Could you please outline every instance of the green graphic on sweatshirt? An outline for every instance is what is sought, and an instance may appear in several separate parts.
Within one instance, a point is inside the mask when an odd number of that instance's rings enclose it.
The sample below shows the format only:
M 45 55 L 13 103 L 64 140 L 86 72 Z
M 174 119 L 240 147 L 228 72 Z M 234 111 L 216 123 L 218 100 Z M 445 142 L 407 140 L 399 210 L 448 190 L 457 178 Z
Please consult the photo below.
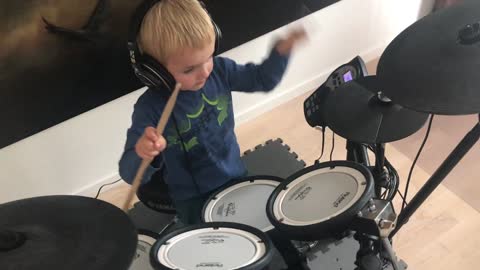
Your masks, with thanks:
M 191 120 L 195 119 L 199 121 L 198 126 L 206 127 L 212 115 L 216 115 L 218 126 L 222 126 L 224 122 L 228 116 L 228 107 L 230 103 L 230 99 L 226 95 L 220 96 L 213 100 L 208 99 L 203 93 L 201 94 L 202 100 L 200 106 L 194 113 L 190 114 L 186 114 L 186 120 L 179 123 L 179 131 L 182 136 L 190 132 L 196 134 L 200 131 L 198 129 L 192 129 L 192 124 Z M 187 142 L 184 141 L 184 146 L 187 152 L 199 143 L 197 136 L 194 136 Z M 167 141 L 169 145 L 175 145 L 180 144 L 180 139 L 176 136 L 167 136 Z M 168 132 L 171 134 L 176 134 L 175 130 L 171 127 Z M 218 115 L 212 111 L 219 111 Z
M 191 149 L 196 145 L 198 144 L 198 142 L 197 137 L 192 137 L 188 142 L 184 143 L 185 150 L 188 152 Z M 168 136 L 167 139 L 168 145 L 175 145 L 180 144 L 180 141 L 178 137 L 176 136 Z

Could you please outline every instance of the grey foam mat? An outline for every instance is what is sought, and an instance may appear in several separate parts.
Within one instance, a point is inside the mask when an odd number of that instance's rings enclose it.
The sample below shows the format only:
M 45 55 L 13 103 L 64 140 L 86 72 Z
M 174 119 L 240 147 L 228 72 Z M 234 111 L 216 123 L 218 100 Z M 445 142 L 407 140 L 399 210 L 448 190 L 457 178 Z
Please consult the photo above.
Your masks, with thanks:
M 298 155 L 294 152 L 292 152 L 289 146 L 283 143 L 282 139 L 278 138 L 275 140 L 270 140 L 261 145 L 257 145 L 253 150 L 248 150 L 244 152 L 242 159 L 250 175 L 268 175 L 277 176 L 282 178 L 286 178 L 292 174 L 305 167 L 305 162 L 298 159 Z

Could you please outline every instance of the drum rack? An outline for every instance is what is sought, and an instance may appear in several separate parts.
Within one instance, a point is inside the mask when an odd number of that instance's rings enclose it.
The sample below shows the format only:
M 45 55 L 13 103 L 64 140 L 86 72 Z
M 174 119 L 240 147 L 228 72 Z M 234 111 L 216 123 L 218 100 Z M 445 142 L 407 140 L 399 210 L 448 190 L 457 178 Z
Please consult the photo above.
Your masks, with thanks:
M 250 175 L 271 175 L 285 178 L 303 168 L 307 165 L 294 151 L 279 138 L 273 140 L 269 140 L 264 143 L 244 152 L 242 158 Z M 323 239 L 309 252 L 307 252 L 308 262 L 310 269 L 333 269 L 354 270 L 357 252 L 360 246 L 357 240 L 355 240 L 353 234 L 350 234 L 341 239 Z M 174 217 L 173 215 L 155 212 L 147 207 L 139 201 L 129 212 L 130 216 L 137 228 L 158 232 L 168 225 Z M 355 154 L 357 158 L 365 154 L 365 150 L 361 147 L 356 149 Z M 283 269 L 285 264 L 280 260 L 273 260 L 279 262 L 271 269 Z M 401 269 L 406 269 L 406 263 L 400 260 Z M 349 147 L 359 147 L 355 145 L 349 145 Z

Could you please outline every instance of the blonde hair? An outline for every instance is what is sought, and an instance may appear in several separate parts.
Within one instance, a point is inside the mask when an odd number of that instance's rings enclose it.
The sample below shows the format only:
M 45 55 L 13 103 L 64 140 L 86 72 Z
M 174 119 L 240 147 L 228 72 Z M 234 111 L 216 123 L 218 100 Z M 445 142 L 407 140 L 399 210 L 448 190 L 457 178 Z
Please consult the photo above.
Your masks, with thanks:
M 196 48 L 201 49 L 215 41 L 215 33 L 212 22 L 210 17 L 198 0 L 162 0 L 151 8 L 144 17 L 140 30 L 138 41 L 140 49 L 145 53 L 149 54 L 162 64 L 166 64 L 169 56 L 180 49 L 187 48 Z

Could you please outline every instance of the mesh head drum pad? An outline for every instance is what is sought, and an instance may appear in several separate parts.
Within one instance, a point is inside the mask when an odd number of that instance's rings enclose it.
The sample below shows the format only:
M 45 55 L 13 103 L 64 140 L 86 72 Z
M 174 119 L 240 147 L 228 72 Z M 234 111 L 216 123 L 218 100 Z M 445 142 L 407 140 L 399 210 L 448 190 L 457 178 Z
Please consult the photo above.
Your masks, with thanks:
M 230 269 L 253 270 L 265 269 L 271 261 L 273 252 L 272 248 L 272 244 L 267 235 L 255 228 L 241 224 L 222 222 L 208 223 L 190 226 L 172 232 L 159 239 L 154 245 L 150 253 L 152 265 L 157 269 L 183 269 L 187 270 L 196 269 L 212 269 L 225 270 Z
M 274 228 L 269 221 L 266 214 L 266 210 L 267 200 L 273 191 L 284 179 L 273 176 L 248 176 L 232 183 L 213 194 L 210 197 L 206 202 L 203 209 L 202 217 L 205 222 L 217 221 L 232 222 L 249 225 L 266 232 Z
M 373 178 L 370 171 L 363 165 L 347 161 L 336 161 L 317 164 L 301 170 L 288 178 L 278 186 L 271 195 L 267 204 L 267 215 L 271 223 L 279 230 L 289 235 L 292 239 L 305 240 L 316 240 L 332 236 L 347 229 L 349 223 L 354 217 L 373 196 Z

